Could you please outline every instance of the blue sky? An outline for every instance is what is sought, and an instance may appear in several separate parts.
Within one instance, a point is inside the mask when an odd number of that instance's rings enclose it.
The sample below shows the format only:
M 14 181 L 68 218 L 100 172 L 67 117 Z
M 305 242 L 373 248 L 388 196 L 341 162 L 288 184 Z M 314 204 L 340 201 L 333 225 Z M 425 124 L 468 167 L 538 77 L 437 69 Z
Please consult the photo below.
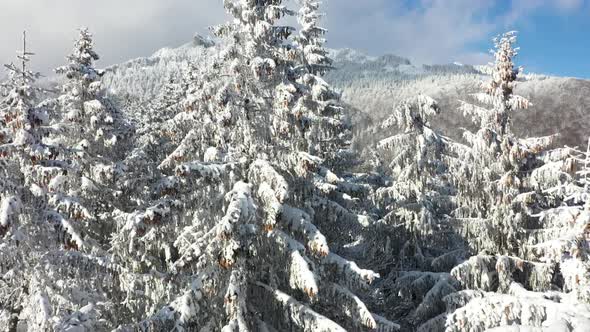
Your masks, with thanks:
M 490 60 L 491 38 L 498 33 L 509 30 L 518 30 L 520 34 L 521 55 L 517 60 L 527 71 L 590 78 L 590 0 L 324 0 L 324 10 L 327 14 L 323 24 L 329 29 L 328 46 L 337 48 L 346 47 L 358 49 L 373 55 L 389 53 L 407 57 L 415 63 L 447 63 L 456 61 L 471 64 L 483 64 Z M 97 50 L 102 56 L 101 67 L 131 58 L 149 55 L 163 46 L 177 46 L 190 40 L 194 32 L 206 32 L 206 27 L 226 20 L 220 0 L 103 0 L 96 2 L 73 0 L 0 0 L 0 12 L 4 14 L 0 24 L 0 62 L 12 62 L 23 29 L 28 29 L 31 46 L 37 54 L 34 60 L 35 69 L 46 73 L 63 62 L 64 56 L 69 52 L 78 27 L 87 25 L 95 35 Z
M 545 12 L 533 16 L 530 21 L 515 25 L 515 29 L 519 31 L 519 44 L 521 51 L 518 61 L 523 64 L 528 71 L 541 72 L 563 76 L 574 76 L 590 78 L 590 20 L 587 13 L 573 13 L 567 16 L 557 16 Z
M 417 63 L 446 63 L 455 61 L 473 64 L 485 63 L 491 59 L 488 52 L 492 45 L 491 39 L 497 34 L 511 30 L 518 30 L 521 50 L 517 62 L 530 72 L 590 78 L 590 1 L 584 0 L 380 0 L 334 0 L 329 2 L 328 28 L 346 31 L 332 34 L 331 39 L 333 45 L 355 47 L 373 54 L 389 52 L 408 57 Z M 362 31 L 355 34 L 355 28 Z
M 590 78 L 590 20 L 589 9 L 585 7 L 584 11 L 572 13 L 562 16 L 556 16 L 546 11 L 533 16 L 530 22 L 525 22 L 515 27 L 520 31 L 522 54 L 520 60 L 532 70 L 567 76 L 576 76 Z
M 506 24 L 506 28 L 517 30 L 519 34 L 519 45 L 521 49 L 518 61 L 527 71 L 538 72 L 563 76 L 573 76 L 590 78 L 590 6 L 588 1 L 565 1 L 560 6 L 541 6 L 529 9 L 529 12 L 515 20 Z M 489 15 L 494 19 L 508 12 L 510 8 L 505 5 L 497 8 Z M 480 42 L 468 47 L 485 49 L 486 42 Z M 497 34 L 503 29 L 496 29 Z

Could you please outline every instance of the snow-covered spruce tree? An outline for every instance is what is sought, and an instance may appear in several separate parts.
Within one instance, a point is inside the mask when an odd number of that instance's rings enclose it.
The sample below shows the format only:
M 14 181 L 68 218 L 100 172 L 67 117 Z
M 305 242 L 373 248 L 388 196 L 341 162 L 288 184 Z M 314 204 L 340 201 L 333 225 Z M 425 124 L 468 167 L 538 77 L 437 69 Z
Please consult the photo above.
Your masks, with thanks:
M 59 130 L 44 140 L 54 146 L 53 164 L 38 168 L 38 173 L 44 177 L 38 189 L 48 200 L 48 204 L 52 211 L 50 215 L 55 222 L 60 222 L 63 228 L 62 248 L 68 251 L 56 253 L 57 264 L 43 266 L 41 273 L 56 276 L 42 285 L 49 290 L 46 295 L 53 323 L 56 329 L 65 328 L 70 320 L 84 320 L 83 326 L 90 329 L 108 328 L 114 321 L 114 303 L 118 303 L 116 288 L 116 268 L 110 263 L 109 244 L 111 234 L 115 229 L 110 215 L 119 193 L 114 183 L 121 173 L 118 163 L 124 152 L 124 143 L 131 129 L 105 93 L 100 82 L 102 71 L 94 68 L 94 63 L 99 57 L 94 50 L 92 36 L 86 28 L 81 28 L 71 54 L 67 56 L 68 64 L 55 70 L 65 78 L 60 97 L 44 103 L 55 109 L 51 125 Z M 75 318 L 72 313 L 79 309 L 85 318 Z
M 317 0 L 300 0 L 302 5 L 299 11 L 297 18 L 301 28 L 299 32 L 299 36 L 295 37 L 296 44 L 300 50 L 302 58 L 302 62 L 307 68 L 310 73 L 314 75 L 322 75 L 332 68 L 332 61 L 329 57 L 327 51 L 324 47 L 325 42 L 324 35 L 328 31 L 320 26 L 320 20 L 323 15 L 319 11 L 322 2 Z
M 374 199 L 383 216 L 379 223 L 372 225 L 376 234 L 372 240 L 376 263 L 374 268 L 389 276 L 379 283 L 385 291 L 385 306 L 406 323 L 413 326 L 441 313 L 444 306 L 436 304 L 442 301 L 442 297 L 456 290 L 457 286 L 448 273 L 452 267 L 461 262 L 466 254 L 464 240 L 454 232 L 448 219 L 454 208 L 454 190 L 450 172 L 460 163 L 460 155 L 466 151 L 466 147 L 443 136 L 433 129 L 430 119 L 441 111 L 433 98 L 423 95 L 419 95 L 403 102 L 395 108 L 392 115 L 383 123 L 382 128 L 398 127 L 397 133 L 380 141 L 377 148 L 385 155 L 381 159 L 392 160 L 389 164 L 390 185 L 376 190 Z
M 588 242 L 590 231 L 590 213 L 588 209 L 588 192 L 584 185 L 584 178 L 587 168 L 579 172 L 578 180 L 564 184 L 561 189 L 569 196 L 564 200 L 569 204 L 544 210 L 538 216 L 538 228 L 527 230 L 528 241 L 523 241 L 523 246 L 529 250 L 522 257 L 482 255 L 474 256 L 453 269 L 452 274 L 466 289 L 446 296 L 443 300 L 447 312 L 429 321 L 421 327 L 422 331 L 506 330 L 511 329 L 541 329 L 548 331 L 586 331 L 590 326 L 590 312 L 588 308 L 590 289 L 590 272 Z M 565 149 L 553 151 L 570 155 L 576 154 Z
M 563 276 L 564 282 L 563 291 L 572 293 L 579 300 L 585 303 L 590 303 L 590 138 L 585 153 L 577 152 L 577 183 L 569 183 L 559 188 L 562 194 L 567 195 L 565 199 L 569 207 L 560 207 L 542 212 L 541 218 L 551 220 L 550 223 L 558 222 L 560 227 L 543 235 L 537 242 L 543 243 L 537 251 L 537 255 L 542 255 L 551 257 L 560 264 L 560 271 Z M 550 241 L 558 237 L 561 241 Z M 561 260 L 557 257 L 562 253 Z
M 508 33 L 496 40 L 496 59 L 491 82 L 483 93 L 475 96 L 480 101 L 492 105 L 492 110 L 464 104 L 462 109 L 480 123 L 481 129 L 475 134 L 465 134 L 472 148 L 465 166 L 457 172 L 458 206 L 454 220 L 458 229 L 478 255 L 453 268 L 451 274 L 465 290 L 447 295 L 442 301 L 447 311 L 421 326 L 422 331 L 448 331 L 481 330 L 494 328 L 507 329 L 509 325 L 534 328 L 543 326 L 552 331 L 584 331 L 590 322 L 587 309 L 583 310 L 578 306 L 578 299 L 569 292 L 574 289 L 580 290 L 588 277 L 586 267 L 576 259 L 571 259 L 571 247 L 583 261 L 584 254 L 579 250 L 585 243 L 575 239 L 582 234 L 589 219 L 580 206 L 565 206 L 575 204 L 571 197 L 579 195 L 575 179 L 576 153 L 570 149 L 547 150 L 552 137 L 520 139 L 510 131 L 511 113 L 528 105 L 528 101 L 512 94 L 518 72 L 513 65 L 515 33 Z
M 206 96 L 214 95 L 215 86 L 212 82 L 214 70 L 203 71 L 195 66 L 190 66 L 186 75 L 186 90 L 181 93 L 187 96 L 176 102 L 182 110 L 171 119 L 166 116 L 172 109 L 152 109 L 160 121 L 153 119 L 138 122 L 133 148 L 123 162 L 124 175 L 117 182 L 122 193 L 119 206 L 114 215 L 119 222 L 118 230 L 112 240 L 112 251 L 115 262 L 123 268 L 119 277 L 125 298 L 122 302 L 129 312 L 120 316 L 121 320 L 128 323 L 137 323 L 147 318 L 146 313 L 155 313 L 164 305 L 172 301 L 179 291 L 184 291 L 182 281 L 171 283 L 165 276 L 170 273 L 171 264 L 178 259 L 178 251 L 174 244 L 185 226 L 191 222 L 195 200 L 206 205 L 211 198 L 202 194 L 202 186 L 198 180 L 190 181 L 187 185 L 179 175 L 175 174 L 173 163 L 195 155 L 202 156 L 206 151 L 200 149 L 210 147 L 208 143 L 201 143 L 200 139 L 208 141 L 209 137 L 215 137 L 223 129 L 212 122 L 213 114 L 209 113 L 207 108 L 192 109 L 197 106 L 207 101 Z M 212 63 L 202 63 L 203 70 L 214 68 Z M 223 205 L 214 206 L 212 203 L 208 209 L 217 209 L 221 213 Z M 146 271 L 159 271 L 160 275 L 147 274 Z
M 331 88 L 320 76 L 324 74 L 331 69 L 332 61 L 329 57 L 327 51 L 324 47 L 326 30 L 319 25 L 323 14 L 319 12 L 321 1 L 307 0 L 301 0 L 301 7 L 297 16 L 298 21 L 301 27 L 298 36 L 294 37 L 296 50 L 299 57 L 298 65 L 293 71 L 297 77 L 298 89 L 308 90 L 301 92 L 293 110 L 305 137 L 305 144 L 303 149 L 310 153 L 330 161 L 333 165 L 345 163 L 346 159 L 350 159 L 349 151 L 345 149 L 350 143 L 351 136 L 350 127 L 350 120 L 344 116 L 338 93 Z M 290 99 L 287 95 L 282 98 Z
M 198 71 L 190 65 L 183 77 L 175 78 L 171 76 L 156 99 L 151 102 L 147 108 L 149 112 L 143 112 L 141 120 L 142 124 L 146 123 L 159 122 L 169 120 L 182 111 L 182 102 L 185 98 L 185 93 L 188 89 L 187 84 L 187 80 L 192 80 L 191 74 Z
M 109 98 L 101 83 L 101 78 L 104 72 L 94 67 L 94 62 L 100 58 L 95 51 L 92 36 L 87 28 L 81 28 L 72 52 L 67 58 L 68 64 L 56 69 L 57 73 L 64 76 L 66 81 L 62 88 L 62 93 L 57 100 L 55 105 L 62 119 L 64 126 L 60 140 L 61 145 L 70 147 L 74 155 L 72 162 L 72 174 L 68 180 L 71 188 L 78 188 L 85 205 L 97 218 L 104 218 L 98 225 L 105 225 L 113 208 L 113 203 L 119 199 L 120 192 L 117 187 L 117 179 L 123 175 L 122 167 L 120 162 L 126 154 L 129 147 L 129 139 L 133 133 L 133 127 Z
M 63 92 L 58 101 L 60 109 L 64 112 L 63 117 L 71 129 L 64 136 L 69 139 L 69 143 L 81 149 L 89 157 L 85 159 L 99 158 L 97 164 L 107 158 L 118 160 L 125 150 L 120 142 L 130 134 L 128 126 L 124 120 L 122 114 L 109 99 L 101 83 L 101 78 L 105 71 L 94 68 L 94 61 L 98 60 L 99 56 L 94 50 L 92 35 L 87 28 L 81 28 L 79 37 L 74 46 L 73 52 L 67 57 L 69 64 L 56 69 L 57 73 L 65 76 L 67 82 L 63 87 Z M 113 173 L 112 169 L 108 172 Z
M 201 78 L 191 89 L 184 103 L 185 111 L 174 120 L 186 119 L 190 129 L 177 147 L 159 166 L 163 174 L 158 184 L 160 196 L 151 198 L 154 205 L 119 213 L 122 229 L 114 239 L 113 247 L 119 260 L 125 267 L 123 278 L 128 288 L 126 304 L 134 313 L 133 319 L 144 318 L 136 327 L 146 330 L 169 328 L 186 329 L 206 328 L 227 331 L 289 330 L 296 331 L 335 331 L 371 329 L 394 330 L 396 325 L 370 312 L 353 291 L 363 291 L 377 276 L 374 272 L 366 270 L 330 251 L 324 236 L 314 224 L 314 220 L 326 217 L 325 226 L 334 228 L 347 223 L 360 223 L 360 218 L 330 198 L 348 187 L 344 181 L 324 167 L 323 160 L 309 153 L 314 148 L 306 134 L 306 127 L 330 118 L 340 128 L 340 108 L 335 108 L 337 95 L 318 77 L 309 72 L 291 41 L 294 28 L 279 25 L 283 17 L 295 14 L 278 1 L 228 0 L 223 3 L 234 21 L 215 30 L 217 34 L 228 39 L 229 45 L 211 68 L 202 70 Z M 333 153 L 328 148 L 340 139 L 338 129 L 325 133 L 317 149 L 324 154 Z M 308 115 L 297 111 L 302 107 L 311 107 Z M 299 103 L 315 99 L 314 106 Z
M 183 88 L 181 83 L 176 82 L 174 78 L 170 78 L 168 81 L 159 97 L 154 102 L 152 107 L 157 111 L 162 111 L 174 106 L 178 105 L 183 98 Z M 178 111 L 173 113 L 174 116 Z
M 36 89 L 31 85 L 40 75 L 29 70 L 28 65 L 32 53 L 26 50 L 26 33 L 23 37 L 23 49 L 18 56 L 22 66 L 5 65 L 9 73 L 9 80 L 3 85 L 4 91 L 0 106 L 0 168 L 3 176 L 0 182 L 0 284 L 0 329 L 16 332 L 23 308 L 33 295 L 29 287 L 33 273 L 32 269 L 41 253 L 38 243 L 48 244 L 45 238 L 47 227 L 46 223 L 42 222 L 44 215 L 37 208 L 37 199 L 33 196 L 31 174 L 35 165 L 47 158 L 47 150 L 41 140 L 45 132 L 42 126 L 48 123 L 45 109 L 36 107 Z
M 26 222 L 21 222 L 23 242 L 14 252 L 6 253 L 3 257 L 17 260 L 3 265 L 11 270 L 6 275 L 15 274 L 16 268 L 25 263 L 27 277 L 23 278 L 25 293 L 18 304 L 21 310 L 17 324 L 31 331 L 61 330 L 67 328 L 68 324 L 82 325 L 90 329 L 106 328 L 113 312 L 109 299 L 114 282 L 113 273 L 109 269 L 106 251 L 109 238 L 109 230 L 104 225 L 108 208 L 103 195 L 108 196 L 108 166 L 101 162 L 100 148 L 92 149 L 97 141 L 105 142 L 99 134 L 86 141 L 88 130 L 108 131 L 111 127 L 99 122 L 101 117 L 97 110 L 99 102 L 89 99 L 100 87 L 96 84 L 85 84 L 85 80 L 96 82 L 95 71 L 90 66 L 94 54 L 91 50 L 91 41 L 86 30 L 82 30 L 82 37 L 77 43 L 68 68 L 64 94 L 59 100 L 45 101 L 35 108 L 31 94 L 21 94 L 21 99 L 14 110 L 24 113 L 28 122 L 14 123 L 20 131 L 10 146 L 15 154 L 8 154 L 9 160 L 20 162 L 19 176 L 13 177 L 21 189 L 20 196 L 21 215 L 26 217 Z M 73 122 L 73 116 L 91 110 L 88 118 L 93 117 L 92 124 L 83 131 L 78 123 Z M 24 90 L 32 81 L 32 75 L 24 76 L 17 86 Z M 3 210 L 2 215 L 9 215 L 8 222 L 15 219 L 14 213 Z M 23 70 L 28 56 L 25 50 L 23 58 Z M 73 318 L 79 308 L 83 317 Z M 18 248 L 26 248 L 27 254 L 19 253 Z M 28 257 L 23 263 L 18 257 Z
M 514 201 L 519 194 L 528 191 L 523 186 L 525 177 L 538 165 L 536 155 L 550 143 L 550 139 L 532 140 L 526 141 L 518 139 L 510 130 L 512 112 L 528 108 L 529 101 L 513 93 L 519 69 L 514 68 L 513 59 L 517 54 L 517 49 L 512 48 L 516 40 L 515 32 L 509 32 L 495 39 L 495 62 L 493 66 L 492 79 L 483 85 L 484 92 L 472 95 L 477 101 L 490 107 L 486 108 L 462 102 L 461 109 L 466 116 L 471 116 L 474 122 L 480 126 L 476 133 L 465 132 L 464 136 L 471 148 L 467 157 L 468 161 L 457 176 L 458 198 L 458 209 L 455 214 L 459 223 L 463 223 L 471 230 L 467 236 L 473 249 L 477 252 L 487 249 L 492 252 L 502 254 L 519 250 L 516 241 L 518 229 L 523 228 L 526 211 L 521 211 L 519 203 Z
M 389 164 L 392 186 L 377 189 L 375 200 L 378 206 L 385 211 L 384 221 L 395 229 L 400 238 L 390 241 L 407 248 L 411 253 L 400 249 L 394 251 L 402 255 L 398 262 L 400 268 L 404 268 L 404 264 L 409 263 L 406 267 L 421 268 L 430 264 L 422 254 L 423 244 L 432 241 L 427 238 L 435 232 L 440 233 L 444 217 L 452 211 L 453 207 L 452 201 L 453 189 L 449 178 L 450 164 L 456 164 L 457 152 L 462 146 L 437 133 L 431 126 L 429 119 L 440 111 L 436 101 L 426 95 L 419 95 L 400 104 L 394 111 L 392 116 L 383 123 L 382 128 L 398 127 L 399 133 L 379 141 L 378 148 L 392 158 Z M 439 253 L 447 252 L 453 248 L 439 248 Z M 402 235 L 404 230 L 409 233 Z M 410 262 L 404 261 L 408 258 Z

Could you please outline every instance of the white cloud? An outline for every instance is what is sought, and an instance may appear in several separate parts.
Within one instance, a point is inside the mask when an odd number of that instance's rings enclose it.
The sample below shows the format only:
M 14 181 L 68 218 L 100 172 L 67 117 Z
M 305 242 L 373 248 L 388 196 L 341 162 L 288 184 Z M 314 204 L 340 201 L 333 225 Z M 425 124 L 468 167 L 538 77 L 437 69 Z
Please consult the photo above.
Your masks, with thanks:
M 355 0 L 334 0 L 327 3 L 327 25 L 330 30 L 329 38 L 333 45 L 356 47 L 375 53 L 390 52 L 408 57 L 416 62 L 423 63 L 449 62 L 458 60 L 474 59 L 473 52 L 468 50 L 466 46 L 489 37 L 495 27 L 480 15 L 490 8 L 492 2 L 485 0 L 420 0 L 417 5 L 411 8 L 404 7 L 405 0 L 369 0 L 360 2 Z
M 585 6 L 585 0 L 510 0 L 507 12 L 495 13 L 490 18 L 490 13 L 497 11 L 498 2 L 486 0 L 373 0 L 326 0 L 328 13 L 327 26 L 330 30 L 328 38 L 334 46 L 357 47 L 375 54 L 389 52 L 408 57 L 417 63 L 448 63 L 454 61 L 477 64 L 485 63 L 491 59 L 485 49 L 474 49 L 471 45 L 489 41 L 490 48 L 493 35 L 499 32 L 513 29 L 515 24 L 525 21 L 538 10 L 558 10 L 562 15 L 566 15 Z
M 102 0 L 95 2 L 75 0 L 0 0 L 0 12 L 2 16 L 0 23 L 0 63 L 14 61 L 15 50 L 21 47 L 22 30 L 27 29 L 31 48 L 36 54 L 32 63 L 34 67 L 46 73 L 64 61 L 65 55 L 69 53 L 79 27 L 88 26 L 95 36 L 96 49 L 102 56 L 101 66 L 116 63 L 130 58 L 147 55 L 164 46 L 176 46 L 188 41 L 196 31 L 205 31 L 207 26 L 223 22 L 226 18 L 220 0 Z
M 52 68 L 62 63 L 76 35 L 76 28 L 87 25 L 95 35 L 96 46 L 103 59 L 99 65 L 106 65 L 123 61 L 129 58 L 148 55 L 158 48 L 179 45 L 189 40 L 194 32 L 203 31 L 208 26 L 223 22 L 226 17 L 223 11 L 221 0 L 101 0 L 97 2 L 82 0 L 0 0 L 0 12 L 2 16 L 0 23 L 0 63 L 13 61 L 16 49 L 21 45 L 20 39 L 23 28 L 28 31 L 31 47 L 37 54 L 34 60 L 34 68 L 47 72 Z M 485 62 L 488 58 L 484 50 L 476 49 L 471 46 L 490 39 L 495 32 L 505 30 L 540 9 L 547 8 L 566 13 L 577 10 L 584 5 L 584 0 L 512 0 L 508 11 L 492 19 L 488 15 L 495 1 L 482 0 L 325 0 L 324 10 L 328 13 L 325 24 L 330 30 L 328 37 L 330 47 L 350 47 L 364 50 L 372 54 L 393 53 L 411 58 L 416 63 L 437 63 L 457 61 L 468 63 Z
M 573 11 L 578 10 L 584 6 L 584 0 L 512 0 L 510 11 L 504 16 L 504 25 L 511 25 L 520 20 L 527 20 L 528 17 L 535 12 L 542 9 L 557 10 L 560 14 L 567 15 Z

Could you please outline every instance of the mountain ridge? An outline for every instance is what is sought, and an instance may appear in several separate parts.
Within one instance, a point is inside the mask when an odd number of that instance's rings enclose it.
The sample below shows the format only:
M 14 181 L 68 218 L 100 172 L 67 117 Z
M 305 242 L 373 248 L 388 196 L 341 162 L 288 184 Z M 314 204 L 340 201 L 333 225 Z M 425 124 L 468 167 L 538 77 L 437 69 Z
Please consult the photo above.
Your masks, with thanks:
M 471 122 L 456 111 L 460 100 L 469 100 L 471 93 L 479 92 L 480 83 L 490 78 L 485 67 L 456 64 L 428 65 L 415 65 L 407 58 L 390 54 L 372 56 L 350 48 L 330 50 L 335 69 L 326 74 L 325 79 L 342 93 L 343 100 L 358 110 L 362 114 L 355 114 L 359 131 L 367 130 L 370 123 L 381 121 L 388 116 L 395 105 L 407 98 L 419 93 L 427 94 L 439 101 L 444 113 L 437 118 L 435 126 L 449 136 L 457 139 L 461 138 L 462 128 L 473 129 Z M 531 100 L 533 105 L 528 111 L 517 113 L 514 118 L 514 129 L 518 134 L 526 136 L 542 136 L 560 133 L 561 137 L 556 140 L 557 145 L 583 145 L 589 133 L 584 129 L 590 127 L 590 119 L 584 105 L 590 105 L 590 80 L 534 74 L 523 74 L 515 92 Z M 162 48 L 150 56 L 133 59 L 107 68 L 104 83 L 114 95 L 139 103 L 145 103 L 156 98 L 169 79 L 180 78 L 190 63 L 207 64 L 222 47 L 210 39 L 197 35 L 192 41 L 176 48 Z

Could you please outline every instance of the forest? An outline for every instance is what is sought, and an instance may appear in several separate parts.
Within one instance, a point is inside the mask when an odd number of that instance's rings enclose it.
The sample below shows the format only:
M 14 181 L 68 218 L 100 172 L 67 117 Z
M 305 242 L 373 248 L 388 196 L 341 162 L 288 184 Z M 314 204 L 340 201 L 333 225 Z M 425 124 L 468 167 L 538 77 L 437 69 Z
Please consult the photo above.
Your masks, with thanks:
M 561 132 L 533 138 L 525 128 L 555 125 L 523 115 L 536 103 L 515 92 L 527 79 L 517 61 L 517 32 L 507 32 L 493 39 L 493 62 L 485 68 L 427 67 L 430 74 L 454 71 L 483 78 L 480 85 L 471 79 L 464 99 L 441 103 L 417 89 L 386 83 L 376 93 L 390 88 L 406 90 L 388 92 L 395 101 L 385 108 L 375 102 L 367 107 L 378 108 L 383 119 L 366 124 L 362 101 L 354 105 L 343 98 L 342 90 L 360 89 L 364 83 L 348 81 L 353 72 L 337 71 L 326 42 L 330 34 L 321 26 L 323 14 L 320 0 L 223 0 L 230 21 L 211 28 L 212 39 L 198 39 L 199 49 L 211 53 L 179 70 L 133 84 L 114 69 L 95 69 L 94 35 L 86 28 L 80 28 L 75 44 L 51 83 L 29 66 L 35 57 L 25 35 L 16 62 L 4 66 L 10 76 L 0 85 L 0 331 L 191 331 L 210 332 L 463 331 L 590 331 L 590 141 Z M 459 129 L 447 114 L 458 114 L 472 123 Z M 143 87 L 133 97 L 114 88 L 133 85 Z M 409 71 L 410 62 L 389 57 Z

